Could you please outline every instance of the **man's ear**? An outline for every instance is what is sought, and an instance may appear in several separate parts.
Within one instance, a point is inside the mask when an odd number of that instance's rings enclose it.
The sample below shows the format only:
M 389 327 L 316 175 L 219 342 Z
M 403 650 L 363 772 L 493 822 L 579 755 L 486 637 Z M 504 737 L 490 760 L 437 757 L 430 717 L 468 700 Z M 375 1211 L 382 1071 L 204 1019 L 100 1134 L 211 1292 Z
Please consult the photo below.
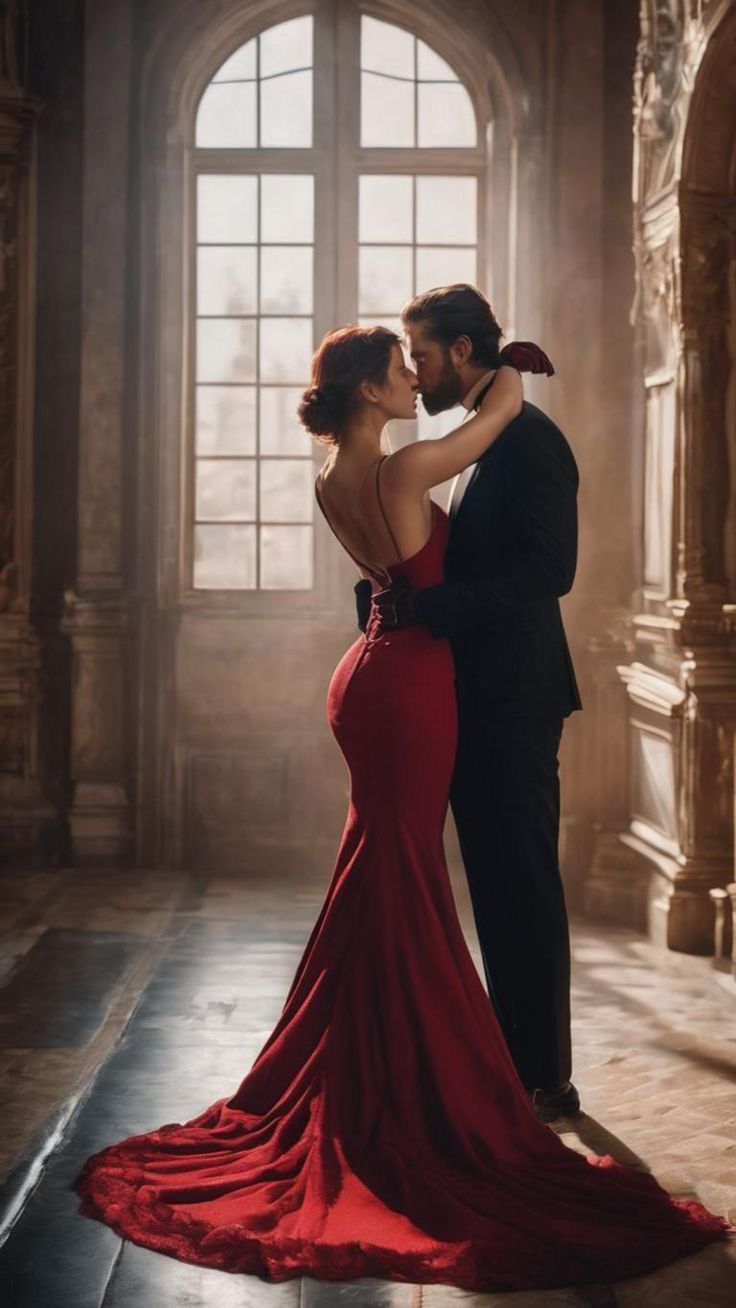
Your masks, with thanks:
M 458 367 L 464 366 L 469 362 L 472 355 L 473 346 L 469 336 L 463 334 L 458 336 L 449 348 L 450 356 L 454 365 Z

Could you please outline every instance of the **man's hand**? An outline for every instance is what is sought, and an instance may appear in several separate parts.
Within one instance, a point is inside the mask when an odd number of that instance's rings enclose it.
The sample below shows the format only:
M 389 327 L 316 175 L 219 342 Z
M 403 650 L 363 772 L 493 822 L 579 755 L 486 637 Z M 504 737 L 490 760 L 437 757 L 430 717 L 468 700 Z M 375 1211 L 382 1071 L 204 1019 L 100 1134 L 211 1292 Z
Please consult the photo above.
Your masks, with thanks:
M 377 592 L 373 597 L 373 603 L 378 615 L 378 633 L 403 628 L 421 622 L 421 617 L 417 611 L 416 600 L 417 593 L 405 580 L 397 579 L 392 585 Z

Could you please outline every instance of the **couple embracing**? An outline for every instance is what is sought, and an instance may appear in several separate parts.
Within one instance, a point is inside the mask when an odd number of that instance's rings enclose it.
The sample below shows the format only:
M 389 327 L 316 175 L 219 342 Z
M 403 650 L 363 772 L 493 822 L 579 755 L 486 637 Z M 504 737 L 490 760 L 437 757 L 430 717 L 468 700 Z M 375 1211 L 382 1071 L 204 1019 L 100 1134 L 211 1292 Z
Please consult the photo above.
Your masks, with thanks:
M 580 703 L 558 606 L 575 573 L 577 472 L 571 450 L 555 424 L 524 399 L 519 371 L 552 371 L 535 345 L 500 347 L 501 330 L 484 296 L 468 285 L 433 290 L 408 304 L 402 316 L 413 369 L 396 334 L 382 328 L 343 328 L 322 340 L 299 411 L 303 425 L 329 448 L 315 491 L 327 521 L 362 574 L 356 587 L 361 635 L 340 660 L 330 682 L 327 714 L 351 775 L 349 810 L 330 886 L 275 1028 L 238 1089 L 184 1124 L 173 1123 L 111 1146 L 90 1158 L 75 1183 L 86 1214 L 104 1220 L 126 1238 L 193 1263 L 280 1280 L 306 1275 L 333 1281 L 368 1276 L 481 1290 L 539 1289 L 635 1276 L 699 1248 L 728 1228 L 698 1204 L 671 1198 L 649 1174 L 568 1149 L 547 1123 L 579 1109 L 570 1066 L 568 932 L 557 858 L 559 803 L 557 755 L 563 721 Z M 467 872 L 489 993 L 471 961 L 455 910 L 443 848 L 443 830 L 450 796 Z M 429 413 L 463 403 L 469 415 L 451 434 L 383 454 L 380 437 L 388 420 L 414 417 L 419 391 Z M 430 498 L 430 489 L 455 476 L 448 517 Z

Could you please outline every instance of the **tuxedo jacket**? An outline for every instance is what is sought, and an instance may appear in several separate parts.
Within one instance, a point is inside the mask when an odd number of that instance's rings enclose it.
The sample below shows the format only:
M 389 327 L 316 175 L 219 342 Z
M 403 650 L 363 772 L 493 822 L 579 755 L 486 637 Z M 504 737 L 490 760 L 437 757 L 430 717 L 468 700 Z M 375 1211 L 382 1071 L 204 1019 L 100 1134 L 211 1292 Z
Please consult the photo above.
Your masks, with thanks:
M 417 592 L 417 613 L 435 636 L 449 638 L 454 652 L 459 709 L 486 719 L 526 716 L 561 718 L 582 707 L 558 601 L 572 586 L 577 562 L 577 507 L 578 469 L 569 445 L 559 428 L 537 407 L 525 401 L 521 411 L 483 455 L 456 483 L 450 507 L 451 524 L 443 584 Z

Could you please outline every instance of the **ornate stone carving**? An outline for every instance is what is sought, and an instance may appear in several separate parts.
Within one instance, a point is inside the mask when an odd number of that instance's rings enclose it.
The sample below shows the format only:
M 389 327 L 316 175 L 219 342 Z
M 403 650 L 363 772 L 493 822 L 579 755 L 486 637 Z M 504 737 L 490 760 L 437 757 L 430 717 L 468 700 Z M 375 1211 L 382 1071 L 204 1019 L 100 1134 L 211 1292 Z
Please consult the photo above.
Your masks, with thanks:
M 661 410 L 657 438 L 670 460 L 659 459 L 662 494 L 648 486 L 645 529 L 649 560 L 643 612 L 633 619 L 636 647 L 634 660 L 618 669 L 628 693 L 632 750 L 639 763 L 633 777 L 633 810 L 623 842 L 644 860 L 649 879 L 649 930 L 671 948 L 708 953 L 713 941 L 713 904 L 708 891 L 731 880 L 733 863 L 732 741 L 736 719 L 736 671 L 725 603 L 729 596 L 729 559 L 725 545 L 729 520 L 735 521 L 731 477 L 736 460 L 736 434 L 729 435 L 729 395 L 734 308 L 732 276 L 736 198 L 732 162 L 736 139 L 736 7 L 717 0 L 643 0 L 635 85 L 635 242 L 637 285 L 634 312 L 644 344 L 644 362 L 654 426 L 656 395 L 672 397 Z M 669 549 L 655 546 L 672 538 L 675 573 L 660 566 Z
M 638 193 L 641 198 L 654 195 L 670 185 L 674 177 L 677 143 L 680 132 L 678 101 L 683 81 L 683 56 L 684 8 L 682 0 L 644 0 L 641 9 L 641 30 L 634 82 L 635 107 L 634 118 L 638 165 Z
M 661 245 L 649 246 L 642 241 L 637 248 L 637 291 L 633 313 L 634 318 L 640 317 L 643 327 L 645 355 L 648 374 L 672 375 L 675 364 L 675 339 L 673 329 L 675 319 L 675 272 L 672 249 L 669 241 Z
M 20 87 L 20 82 L 18 47 L 19 11 L 17 0 L 0 0 L 0 86 Z

